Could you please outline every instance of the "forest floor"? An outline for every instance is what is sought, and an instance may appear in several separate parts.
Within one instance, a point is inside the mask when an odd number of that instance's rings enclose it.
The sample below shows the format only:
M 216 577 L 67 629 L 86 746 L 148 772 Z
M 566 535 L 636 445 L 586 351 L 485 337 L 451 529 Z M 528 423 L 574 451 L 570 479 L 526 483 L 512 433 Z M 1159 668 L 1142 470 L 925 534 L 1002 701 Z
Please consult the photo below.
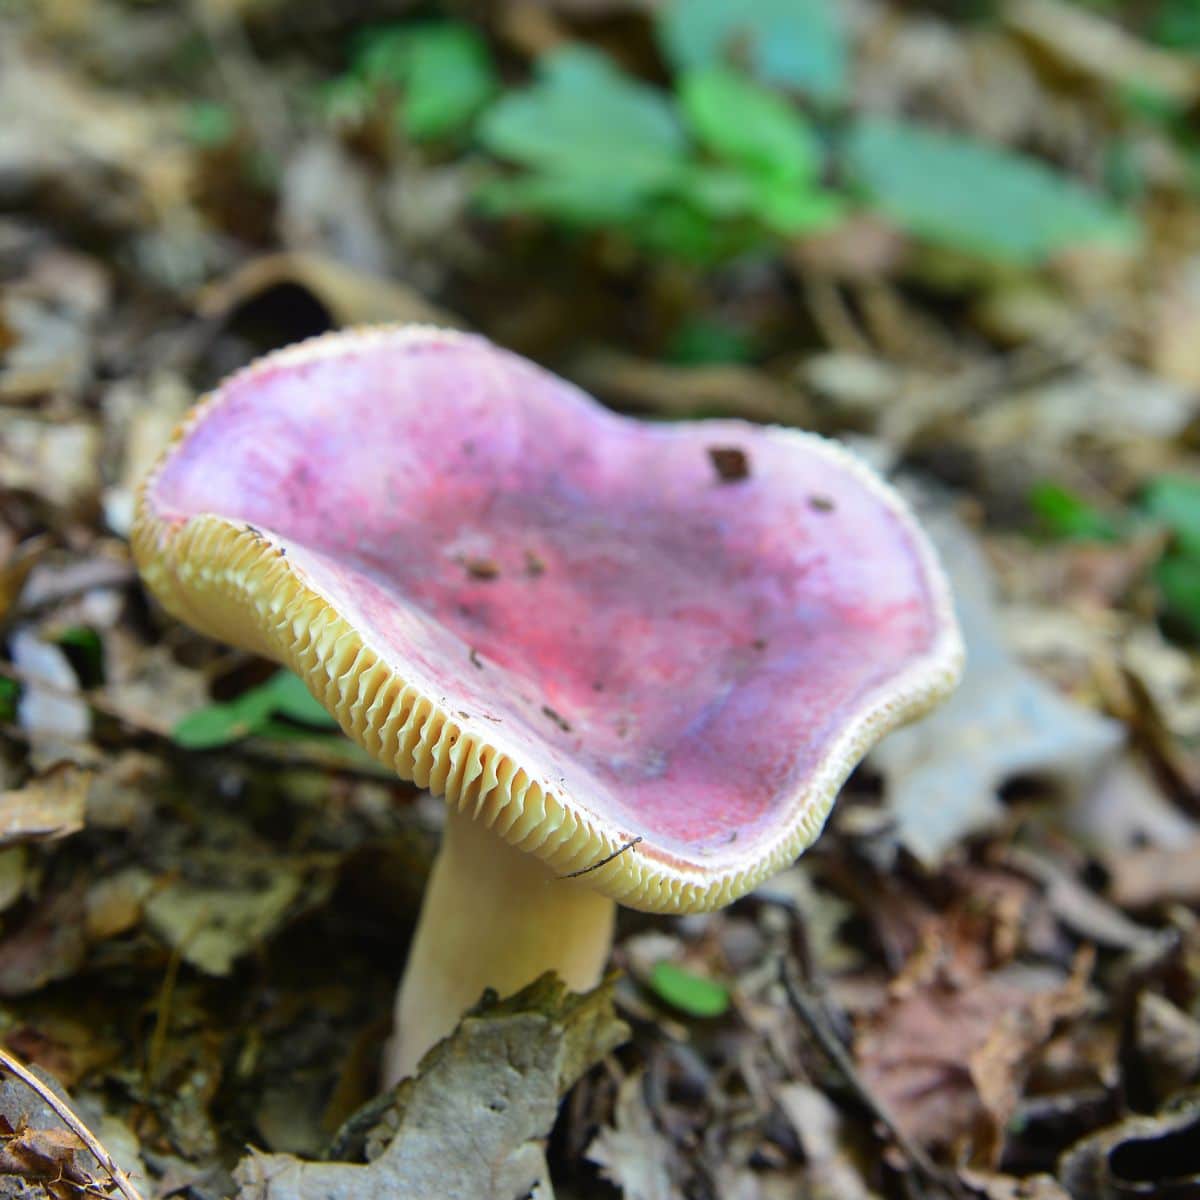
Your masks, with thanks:
M 496 1195 L 494 1166 L 543 1152 L 559 1197 L 659 1200 L 909 1197 L 1045 1200 L 1200 1195 L 1200 141 L 1200 35 L 1179 3 L 1077 4 L 1038 0 L 983 5 L 845 3 L 843 96 L 803 110 L 827 140 L 862 113 L 904 114 L 1037 159 L 1107 195 L 1111 214 L 1071 194 L 1035 228 L 980 183 L 977 211 L 959 211 L 903 177 L 871 193 L 870 142 L 806 181 L 804 213 L 758 191 L 656 193 L 573 159 L 570 188 L 511 171 L 539 159 L 520 110 L 493 97 L 525 87 L 535 65 L 578 38 L 663 95 L 674 85 L 648 3 L 590 0 L 444 5 L 455 32 L 420 59 L 408 37 L 411 3 L 8 1 L 0 20 L 0 1047 L 55 1088 L 132 1181 L 118 1182 L 17 1075 L 0 1070 L 0 1197 L 270 1198 Z M 440 803 L 399 782 L 318 721 L 298 720 L 286 677 L 169 619 L 141 590 L 127 544 L 136 486 L 195 397 L 259 353 L 337 326 L 411 319 L 469 326 L 577 381 L 611 407 L 656 418 L 727 414 L 844 437 L 907 491 L 942 552 L 955 587 L 970 654 L 963 687 L 937 714 L 889 739 L 850 781 L 821 840 L 795 865 L 723 912 L 672 919 L 621 911 L 612 980 L 581 1002 L 545 986 L 481 1013 L 462 1031 L 472 1068 L 448 1055 L 395 1097 L 376 1097 L 378 1059 L 440 821 Z M 479 1109 L 512 1037 L 529 1040 L 523 1111 L 491 1124 Z M 592 72 L 599 124 L 647 103 Z M 719 201 L 736 214 L 714 243 L 698 206 Z M 1069 246 L 1074 221 L 1122 235 Z

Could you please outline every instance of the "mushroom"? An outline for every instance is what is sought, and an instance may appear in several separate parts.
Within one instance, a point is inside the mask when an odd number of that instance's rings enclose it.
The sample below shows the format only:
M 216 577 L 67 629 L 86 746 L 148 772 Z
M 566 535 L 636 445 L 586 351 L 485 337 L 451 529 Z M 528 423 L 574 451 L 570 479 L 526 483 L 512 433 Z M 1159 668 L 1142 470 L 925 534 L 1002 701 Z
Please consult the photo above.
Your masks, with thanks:
M 594 985 L 607 962 L 616 902 L 649 912 L 682 913 L 725 906 L 793 859 L 816 838 L 847 775 L 877 738 L 936 703 L 957 681 L 963 652 L 946 581 L 924 536 L 899 496 L 850 453 L 815 435 L 727 420 L 655 425 L 611 413 L 572 385 L 476 336 L 418 326 L 333 333 L 269 355 L 234 375 L 196 407 L 142 487 L 132 539 L 143 578 L 169 611 L 203 631 L 291 667 L 354 740 L 403 778 L 446 798 L 448 817 L 400 989 L 385 1081 L 402 1078 L 488 986 L 509 993 L 552 968 L 575 990 Z

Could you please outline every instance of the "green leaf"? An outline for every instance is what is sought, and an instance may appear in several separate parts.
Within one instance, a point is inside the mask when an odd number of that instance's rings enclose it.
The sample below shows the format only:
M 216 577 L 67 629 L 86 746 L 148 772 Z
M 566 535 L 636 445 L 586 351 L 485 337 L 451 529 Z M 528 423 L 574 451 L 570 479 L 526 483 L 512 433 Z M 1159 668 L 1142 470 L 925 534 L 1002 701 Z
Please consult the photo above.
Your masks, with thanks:
M 714 220 L 711 214 L 687 199 L 671 196 L 655 200 L 628 226 L 630 236 L 641 245 L 654 252 L 704 266 L 712 265 L 745 253 L 762 250 L 769 241 L 760 226 L 744 221 Z
M 0 721 L 9 722 L 15 720 L 17 703 L 20 693 L 20 685 L 15 681 L 6 677 L 0 677 Z
M 685 72 L 678 85 L 682 111 L 697 139 L 714 154 L 759 174 L 801 184 L 815 179 L 821 168 L 821 148 L 810 126 L 788 101 L 733 70 L 714 65 Z
M 486 112 L 478 132 L 485 147 L 498 156 L 534 169 L 543 181 L 536 190 L 545 204 L 554 202 L 556 188 L 565 189 L 571 210 L 579 208 L 578 191 L 581 186 L 611 192 L 620 208 L 627 208 L 629 195 L 643 195 L 669 185 L 686 159 L 687 143 L 668 99 L 660 92 L 623 75 L 603 54 L 581 47 L 568 47 L 539 60 L 537 81 L 529 88 L 504 96 Z M 610 207 L 603 196 L 595 198 L 599 212 Z
M 847 78 L 848 49 L 837 0 L 685 0 L 672 0 L 663 8 L 658 23 L 658 36 L 667 59 L 680 71 L 731 61 L 745 62 L 754 75 L 765 83 L 802 90 L 821 100 L 837 100 L 843 93 Z
M 177 744 L 188 749 L 206 749 L 226 745 L 241 738 L 264 732 L 276 714 L 311 725 L 327 728 L 337 724 L 328 712 L 311 696 L 303 682 L 289 672 L 281 671 L 263 684 L 228 702 L 213 704 L 188 715 L 175 726 L 171 736 Z
M 450 135 L 465 127 L 497 90 L 497 79 L 486 43 L 475 30 L 462 26 L 440 26 L 414 38 L 410 70 L 403 107 L 403 124 L 409 135 L 417 141 L 432 140 Z
M 686 319 L 674 333 L 666 350 L 666 360 L 678 364 L 691 366 L 750 362 L 754 358 L 755 349 L 752 337 L 743 329 L 719 320 L 699 316 Z
M 332 728 L 337 726 L 337 721 L 312 694 L 300 678 L 288 671 L 280 671 L 257 690 L 269 699 L 273 713 L 305 724 Z
M 1163 0 L 1152 33 L 1155 39 L 1163 44 L 1183 50 L 1200 51 L 1200 9 L 1195 0 Z
M 845 206 L 839 197 L 810 188 L 798 187 L 775 180 L 765 180 L 757 193 L 755 215 L 773 232 L 786 236 L 827 228 L 837 223 L 844 216 Z
M 1078 183 L 1031 158 L 911 123 L 885 119 L 864 119 L 852 130 L 846 147 L 849 169 L 877 208 L 907 231 L 956 250 L 1019 264 L 1033 264 L 1063 247 L 1100 240 L 1130 242 L 1137 236 L 1133 220 Z
M 1040 525 L 1047 535 L 1058 539 L 1112 541 L 1119 537 L 1120 531 L 1115 520 L 1068 489 L 1052 482 L 1043 482 L 1034 486 L 1029 495 L 1029 503 Z
M 730 1002 L 729 991 L 724 985 L 693 973 L 669 961 L 659 961 L 652 969 L 649 981 L 651 987 L 660 998 L 675 1008 L 692 1016 L 704 1018 L 718 1017 L 728 1010 Z
M 465 129 L 498 88 L 497 76 L 486 41 L 475 28 L 454 22 L 433 22 L 424 24 L 397 26 L 371 32 L 364 39 L 355 64 L 357 73 L 372 87 L 387 86 L 399 89 L 403 94 L 399 118 L 406 133 L 417 142 L 449 137 Z
M 1155 570 L 1155 579 L 1160 591 L 1168 619 L 1180 624 L 1188 637 L 1195 639 L 1200 638 L 1200 559 L 1172 553 L 1160 561 Z
M 55 639 L 59 645 L 75 650 L 79 656 L 78 662 L 82 665 L 86 676 L 84 683 L 90 687 L 91 681 L 100 682 L 103 678 L 104 653 L 102 640 L 96 630 L 89 626 L 72 626 L 61 631 Z
M 643 189 L 610 176 L 583 172 L 576 174 L 529 174 L 514 178 L 491 179 L 478 188 L 475 198 L 485 212 L 495 215 L 518 213 L 551 217 L 569 224 L 587 227 L 617 224 L 634 219 L 641 213 L 645 196 Z
M 736 72 L 722 67 L 707 67 L 688 72 L 680 82 L 681 108 L 699 142 L 730 165 L 694 166 L 681 180 L 681 188 L 694 205 L 718 219 L 753 218 L 772 231 L 785 236 L 826 226 L 837 220 L 843 210 L 838 199 L 819 190 L 815 182 L 821 168 L 822 151 L 810 126 L 790 103 Z
M 1150 516 L 1166 525 L 1174 536 L 1176 548 L 1184 555 L 1200 562 L 1200 481 L 1179 476 L 1162 476 L 1152 480 L 1143 493 L 1141 500 L 1142 507 Z
M 193 144 L 205 148 L 219 147 L 232 139 L 237 130 L 237 116 L 229 105 L 211 101 L 199 101 L 190 105 L 184 112 L 185 135 Z
M 186 749 L 207 749 L 229 744 L 253 733 L 269 718 L 269 708 L 257 709 L 243 698 L 235 701 L 210 705 L 183 718 L 172 731 L 172 738 L 176 744 Z

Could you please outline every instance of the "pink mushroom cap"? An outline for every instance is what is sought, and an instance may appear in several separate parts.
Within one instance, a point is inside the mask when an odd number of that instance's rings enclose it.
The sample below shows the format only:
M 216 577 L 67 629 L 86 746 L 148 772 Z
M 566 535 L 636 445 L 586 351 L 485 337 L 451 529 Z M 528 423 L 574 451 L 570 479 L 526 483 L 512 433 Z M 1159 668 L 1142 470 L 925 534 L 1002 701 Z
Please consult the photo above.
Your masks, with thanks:
M 645 911 L 689 911 L 727 904 L 792 859 L 816 837 L 845 778 L 878 737 L 930 706 L 956 684 L 963 650 L 946 583 L 927 541 L 899 496 L 850 453 L 815 435 L 727 420 L 660 425 L 613 414 L 572 385 L 479 337 L 418 326 L 331 334 L 270 355 L 232 377 L 195 409 L 142 489 L 133 546 L 146 580 L 168 609 L 200 629 L 288 665 L 370 753 L 564 874 L 590 869 L 588 886 Z

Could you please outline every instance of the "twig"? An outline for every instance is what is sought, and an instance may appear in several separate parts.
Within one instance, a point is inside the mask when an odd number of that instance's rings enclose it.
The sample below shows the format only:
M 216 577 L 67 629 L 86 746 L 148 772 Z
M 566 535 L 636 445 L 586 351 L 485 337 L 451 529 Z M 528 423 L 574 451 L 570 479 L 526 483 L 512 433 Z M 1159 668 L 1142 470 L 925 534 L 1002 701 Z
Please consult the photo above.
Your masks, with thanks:
M 957 1180 L 936 1166 L 921 1147 L 908 1137 L 885 1104 L 870 1091 L 836 1032 L 822 1002 L 800 986 L 789 971 L 786 959 L 781 955 L 779 961 L 779 976 L 790 1004 L 796 1014 L 810 1031 L 819 1047 L 874 1119 L 885 1128 L 896 1146 L 923 1179 L 956 1196 L 962 1195 Z
M 639 835 L 619 847 L 607 856 L 599 861 L 588 866 L 558 877 L 564 879 L 576 878 L 603 867 L 623 853 L 631 849 L 643 841 L 643 837 Z
M 20 1080 L 42 1099 L 80 1140 L 97 1161 L 126 1200 L 144 1200 L 127 1175 L 117 1164 L 110 1154 L 75 1113 L 42 1081 L 7 1051 L 0 1047 L 0 1066 Z

